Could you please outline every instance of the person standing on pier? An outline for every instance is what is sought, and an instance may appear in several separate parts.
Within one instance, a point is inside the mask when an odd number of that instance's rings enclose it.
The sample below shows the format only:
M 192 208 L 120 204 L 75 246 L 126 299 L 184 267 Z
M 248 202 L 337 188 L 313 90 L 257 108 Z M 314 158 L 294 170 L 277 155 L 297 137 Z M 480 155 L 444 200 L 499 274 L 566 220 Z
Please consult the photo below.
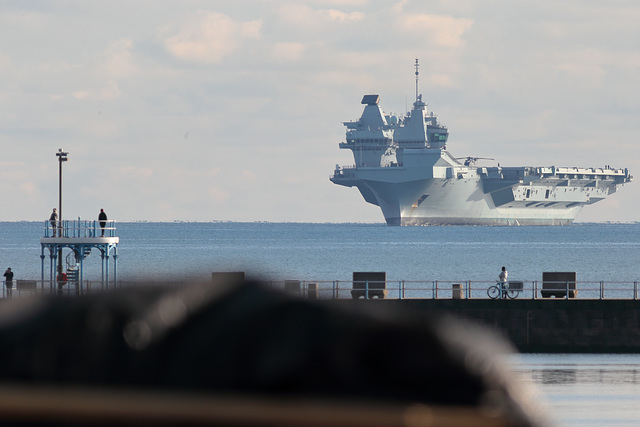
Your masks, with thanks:
M 9 294 L 10 294 L 12 289 L 13 283 L 13 278 L 14 274 L 11 269 L 12 268 L 6 268 L 8 269 L 4 272 L 5 282 L 5 286 Z
M 508 273 L 505 266 L 503 266 L 500 273 L 499 274 L 500 287 L 501 293 L 501 298 L 505 299 L 507 290 L 506 288 Z
M 49 219 L 53 232 L 53 237 L 56 237 L 56 222 L 57 224 L 58 215 L 56 209 L 54 207 L 51 215 Z
M 103 209 L 100 209 L 100 213 L 99 214 L 98 219 L 100 223 L 101 231 L 101 237 L 104 237 L 105 228 L 106 226 L 107 216 Z

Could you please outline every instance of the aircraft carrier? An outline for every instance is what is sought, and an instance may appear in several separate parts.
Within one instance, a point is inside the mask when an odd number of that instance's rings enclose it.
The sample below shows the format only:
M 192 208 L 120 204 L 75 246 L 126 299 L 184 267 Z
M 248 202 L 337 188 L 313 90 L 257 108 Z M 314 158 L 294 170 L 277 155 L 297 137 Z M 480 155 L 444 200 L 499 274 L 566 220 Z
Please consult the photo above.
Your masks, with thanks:
M 456 158 L 447 151 L 448 130 L 427 107 L 418 89 L 419 64 L 417 58 L 415 64 L 416 86 L 416 99 L 410 112 L 403 116 L 385 114 L 379 104 L 379 95 L 365 95 L 361 102 L 366 106 L 359 120 L 346 122 L 346 140 L 338 145 L 353 152 L 355 165 L 337 166 L 330 180 L 335 184 L 357 188 L 367 202 L 380 207 L 388 225 L 570 225 L 584 206 L 602 200 L 616 191 L 617 187 L 632 180 L 629 170 L 607 166 L 591 168 L 544 166 L 494 167 L 476 167 L 477 157 Z

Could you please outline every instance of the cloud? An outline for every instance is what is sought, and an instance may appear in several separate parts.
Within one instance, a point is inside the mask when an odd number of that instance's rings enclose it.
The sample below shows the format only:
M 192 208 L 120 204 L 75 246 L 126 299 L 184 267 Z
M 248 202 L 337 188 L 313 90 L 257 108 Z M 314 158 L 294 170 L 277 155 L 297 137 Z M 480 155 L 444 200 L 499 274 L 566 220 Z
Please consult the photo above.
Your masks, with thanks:
M 370 0 L 316 0 L 315 2 L 318 4 L 325 4 L 335 6 L 365 6 L 368 2 Z
M 115 78 L 131 77 L 137 72 L 138 68 L 133 62 L 132 52 L 133 46 L 133 40 L 123 38 L 112 42 L 107 49 L 104 68 L 110 77 Z
M 121 92 L 116 81 L 108 81 L 107 86 L 101 89 L 98 94 L 98 98 L 103 100 L 110 99 L 118 98 L 121 94 Z
M 5 55 L 1 52 L 0 53 L 0 69 L 7 69 L 14 64 L 11 63 L 13 62 L 11 58 L 9 56 Z
M 207 193 L 211 201 L 218 203 L 227 201 L 229 199 L 229 195 L 228 191 L 226 191 L 214 186 L 212 186 L 207 189 Z
M 71 93 L 70 97 L 80 100 L 109 100 L 118 98 L 121 94 L 121 91 L 118 86 L 117 82 L 110 80 L 102 87 L 97 87 L 91 90 L 81 90 Z M 57 100 L 64 99 L 64 96 L 57 94 L 48 95 L 51 100 Z
M 146 167 L 137 167 L 128 166 L 124 167 L 119 167 L 119 175 L 126 180 L 135 179 L 133 180 L 146 179 L 144 180 L 151 178 L 154 174 L 153 169 Z
M 275 59 L 293 62 L 300 60 L 305 50 L 305 47 L 302 43 L 291 42 L 287 43 L 276 43 L 273 49 L 273 56 Z
M 39 192 L 39 187 L 34 182 L 28 181 L 24 181 L 20 183 L 20 191 L 31 196 L 31 195 L 38 194 Z
M 326 14 L 333 21 L 337 21 L 342 23 L 350 21 L 359 21 L 364 19 L 365 15 L 360 12 L 354 12 L 348 13 L 333 9 L 318 11 L 319 14 Z
M 258 178 L 256 174 L 252 171 L 243 168 L 238 176 L 238 180 L 243 183 L 252 183 L 256 182 L 257 178 Z
M 86 99 L 90 97 L 90 92 L 86 91 L 77 91 L 72 94 L 72 97 L 82 100 L 82 99 Z
M 336 22 L 341 24 L 345 24 L 365 20 L 365 14 L 359 11 L 347 12 L 335 9 L 322 9 L 316 10 L 304 4 L 293 4 L 281 8 L 279 12 L 280 18 L 286 23 L 299 28 L 322 28 L 324 25 Z
M 163 43 L 165 48 L 175 57 L 184 60 L 199 63 L 208 64 L 217 63 L 240 47 L 244 39 L 259 39 L 263 20 L 257 20 L 238 23 L 226 15 L 218 12 L 198 11 L 194 17 L 177 29 L 165 30 L 174 34 L 165 39 Z
M 403 15 L 399 18 L 398 23 L 399 29 L 406 32 L 421 34 L 428 39 L 432 40 L 436 45 L 444 47 L 461 47 L 463 44 L 463 36 L 466 31 L 470 29 L 473 23 L 471 19 L 428 14 L 418 14 L 416 15 Z

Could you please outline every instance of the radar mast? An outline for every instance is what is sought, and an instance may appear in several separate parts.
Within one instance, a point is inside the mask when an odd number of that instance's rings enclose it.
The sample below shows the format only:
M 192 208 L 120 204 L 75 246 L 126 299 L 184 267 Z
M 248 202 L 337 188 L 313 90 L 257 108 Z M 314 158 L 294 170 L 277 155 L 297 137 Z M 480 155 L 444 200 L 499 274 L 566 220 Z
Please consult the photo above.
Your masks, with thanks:
M 419 98 L 419 61 L 416 57 L 415 62 L 415 66 L 416 86 L 416 102 L 418 102 Z

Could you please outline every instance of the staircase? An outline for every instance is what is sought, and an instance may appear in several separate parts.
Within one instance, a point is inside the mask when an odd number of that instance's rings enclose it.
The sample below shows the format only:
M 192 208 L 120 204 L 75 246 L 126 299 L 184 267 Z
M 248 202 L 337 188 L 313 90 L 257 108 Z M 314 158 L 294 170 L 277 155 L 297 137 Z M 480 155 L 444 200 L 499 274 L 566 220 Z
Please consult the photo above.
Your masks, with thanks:
M 69 282 L 79 282 L 79 268 L 76 264 L 76 266 L 70 267 L 67 270 L 67 277 Z

